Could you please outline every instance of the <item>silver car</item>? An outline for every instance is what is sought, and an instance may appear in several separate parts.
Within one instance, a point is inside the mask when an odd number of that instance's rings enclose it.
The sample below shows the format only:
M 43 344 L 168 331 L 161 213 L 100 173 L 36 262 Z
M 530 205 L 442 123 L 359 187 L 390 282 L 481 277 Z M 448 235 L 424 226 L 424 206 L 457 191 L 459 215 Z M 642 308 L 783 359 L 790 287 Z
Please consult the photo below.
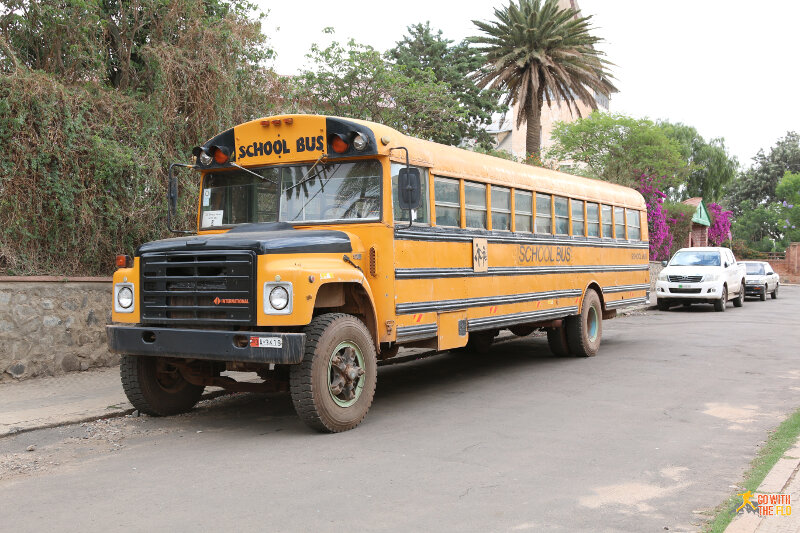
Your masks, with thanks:
M 756 261 L 743 261 L 746 268 L 745 287 L 745 294 L 748 296 L 758 296 L 761 301 L 765 301 L 768 293 L 770 294 L 772 299 L 777 299 L 780 281 L 779 276 L 768 262 Z

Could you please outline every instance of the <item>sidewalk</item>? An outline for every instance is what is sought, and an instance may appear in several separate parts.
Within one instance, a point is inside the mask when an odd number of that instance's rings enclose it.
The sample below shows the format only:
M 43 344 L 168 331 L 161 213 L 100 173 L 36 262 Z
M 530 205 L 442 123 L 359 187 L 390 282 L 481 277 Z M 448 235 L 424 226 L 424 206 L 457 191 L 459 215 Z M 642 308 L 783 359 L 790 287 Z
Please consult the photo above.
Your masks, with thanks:
M 118 367 L 108 368 L 8 383 L 0 385 L 0 438 L 14 433 L 87 421 L 106 417 L 121 416 L 132 412 L 133 408 L 126 398 L 121 386 Z
M 793 449 L 788 450 L 769 472 L 757 490 L 756 494 L 773 494 L 777 493 L 790 495 L 793 511 L 800 501 L 800 450 L 800 438 Z M 777 516 L 761 517 L 753 513 L 744 513 L 737 516 L 726 529 L 724 533 L 795 533 L 800 531 L 800 512 L 793 512 L 790 516 Z
M 0 438 L 23 432 L 84 422 L 103 418 L 123 416 L 132 413 L 134 409 L 125 396 L 120 380 L 119 366 L 107 368 L 0 384 Z M 203 398 L 210 398 L 225 394 L 221 388 L 207 386 Z

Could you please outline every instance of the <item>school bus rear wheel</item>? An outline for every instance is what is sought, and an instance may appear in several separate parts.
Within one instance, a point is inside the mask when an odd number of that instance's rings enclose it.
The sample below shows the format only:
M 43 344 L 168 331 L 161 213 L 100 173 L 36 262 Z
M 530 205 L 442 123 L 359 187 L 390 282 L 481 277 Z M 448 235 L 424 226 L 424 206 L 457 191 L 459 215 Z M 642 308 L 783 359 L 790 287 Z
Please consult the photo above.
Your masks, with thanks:
M 303 422 L 312 428 L 324 432 L 342 432 L 356 427 L 366 415 L 372 403 L 377 379 L 377 358 L 372 338 L 364 323 L 353 315 L 333 313 L 316 316 L 306 328 L 306 345 L 303 363 L 290 367 L 290 392 L 295 409 Z
M 566 318 L 566 327 L 567 341 L 571 353 L 577 356 L 584 357 L 595 356 L 599 349 L 602 336 L 602 308 L 599 296 L 594 290 L 589 289 L 585 294 L 582 305 L 580 314 Z

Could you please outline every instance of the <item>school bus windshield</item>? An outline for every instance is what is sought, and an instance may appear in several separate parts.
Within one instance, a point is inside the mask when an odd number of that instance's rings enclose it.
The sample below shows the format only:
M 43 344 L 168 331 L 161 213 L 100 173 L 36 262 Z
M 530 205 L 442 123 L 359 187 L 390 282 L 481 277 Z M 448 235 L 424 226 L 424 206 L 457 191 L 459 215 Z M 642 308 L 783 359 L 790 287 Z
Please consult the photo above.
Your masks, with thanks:
M 240 170 L 208 173 L 204 178 L 200 222 L 201 230 L 255 222 L 305 222 L 318 223 L 357 220 L 372 221 L 380 219 L 382 165 L 374 159 L 350 162 L 319 164 L 312 170 L 312 164 L 264 167 L 252 170 L 264 179 Z

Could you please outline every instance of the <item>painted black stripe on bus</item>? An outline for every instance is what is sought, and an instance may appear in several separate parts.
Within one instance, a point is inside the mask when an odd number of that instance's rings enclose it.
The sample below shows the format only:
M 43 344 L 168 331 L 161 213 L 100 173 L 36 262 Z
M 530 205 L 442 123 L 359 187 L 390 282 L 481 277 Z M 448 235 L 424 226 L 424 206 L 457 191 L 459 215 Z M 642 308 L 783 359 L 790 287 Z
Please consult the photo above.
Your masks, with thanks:
M 528 236 L 524 234 L 484 230 L 467 230 L 451 228 L 445 232 L 434 227 L 429 228 L 395 229 L 395 240 L 470 242 L 475 238 L 486 238 L 488 242 L 497 243 L 540 245 L 560 245 L 641 249 L 648 249 L 650 244 L 646 241 L 632 241 L 607 238 L 599 238 L 560 236 Z
M 398 327 L 397 329 L 396 342 L 407 342 L 415 340 L 420 340 L 438 336 L 438 328 L 437 324 L 425 324 L 421 325 Z
M 521 324 L 555 319 L 577 314 L 578 310 L 578 306 L 571 306 L 539 311 L 517 313 L 473 319 L 468 320 L 468 331 L 475 331 L 502 328 L 517 324 Z
M 614 309 L 636 305 L 649 303 L 648 302 L 646 297 L 640 297 L 634 298 L 606 302 L 605 307 L 608 309 Z
M 510 304 L 534 301 L 580 296 L 583 292 L 577 288 L 568 290 L 556 290 L 552 291 L 472 298 L 418 302 L 401 303 L 396 306 L 396 314 L 409 314 L 429 312 L 438 312 L 476 307 L 481 307 Z
M 649 284 L 640 284 L 638 285 L 626 285 L 614 286 L 602 287 L 603 293 L 613 293 L 633 291 L 639 291 L 648 290 L 650 286 Z
M 578 266 L 548 266 L 526 267 L 489 267 L 486 272 L 476 272 L 471 268 L 458 267 L 454 268 L 413 268 L 405 269 L 401 268 L 395 269 L 395 279 L 428 279 L 462 277 L 512 276 L 578 273 L 627 272 L 649 270 L 649 265 L 612 265 L 608 266 L 592 265 L 580 265 Z

